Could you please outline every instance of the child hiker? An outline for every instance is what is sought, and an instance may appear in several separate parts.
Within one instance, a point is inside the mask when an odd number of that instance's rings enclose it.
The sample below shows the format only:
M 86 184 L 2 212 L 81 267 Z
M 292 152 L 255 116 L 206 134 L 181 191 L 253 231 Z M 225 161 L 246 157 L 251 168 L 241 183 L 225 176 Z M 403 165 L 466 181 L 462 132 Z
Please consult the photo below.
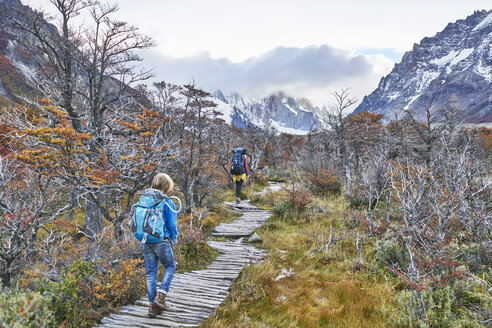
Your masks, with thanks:
M 171 245 L 177 243 L 177 221 L 175 207 L 173 201 L 166 195 L 172 191 L 174 184 L 173 180 L 167 174 L 159 173 L 154 177 L 151 188 L 145 190 L 142 195 L 138 203 L 134 206 L 131 224 L 134 236 L 142 242 L 147 278 L 146 284 L 148 300 L 150 304 L 148 314 L 149 317 L 153 318 L 168 308 L 165 302 L 166 295 L 169 290 L 170 286 L 176 267 L 173 252 Z M 157 289 L 157 281 L 158 265 L 159 261 L 164 266 L 165 272 L 159 288 Z

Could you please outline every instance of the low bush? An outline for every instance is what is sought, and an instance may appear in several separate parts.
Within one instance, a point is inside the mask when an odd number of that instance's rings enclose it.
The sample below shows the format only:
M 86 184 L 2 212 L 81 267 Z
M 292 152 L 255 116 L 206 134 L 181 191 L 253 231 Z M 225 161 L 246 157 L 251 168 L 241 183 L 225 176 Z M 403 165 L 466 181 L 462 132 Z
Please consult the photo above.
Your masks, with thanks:
M 183 218 L 178 221 L 178 231 L 179 229 L 178 243 L 174 248 L 175 256 L 177 264 L 177 272 L 184 272 L 201 269 L 207 266 L 217 255 L 216 251 L 206 244 L 206 235 L 203 230 L 201 223 L 198 222 L 200 215 L 193 215 L 193 224 L 190 225 L 191 215 L 189 219 Z M 218 219 L 214 214 L 212 218 L 205 214 L 205 218 L 201 219 L 200 222 L 204 221 L 210 231 L 216 224 Z M 213 221 L 207 222 L 207 217 Z
M 139 259 L 118 261 L 111 266 L 97 261 L 88 262 L 81 260 L 74 261 L 67 269 L 63 270 L 57 281 L 39 281 L 37 285 L 42 293 L 51 295 L 54 318 L 58 324 L 70 327 L 86 327 L 96 324 L 103 316 L 125 304 L 132 303 L 137 299 L 144 295 L 146 287 L 146 275 L 143 260 Z
M 52 327 L 57 326 L 57 321 L 52 310 L 52 305 L 51 296 L 46 294 L 42 294 L 38 292 L 21 292 L 17 287 L 11 288 L 13 289 L 0 291 L 0 323 L 2 327 L 36 328 L 39 327 Z
M 266 177 L 263 173 L 259 172 L 255 172 L 251 178 L 252 182 L 262 187 L 265 187 L 269 185 L 268 181 Z
M 291 214 L 292 208 L 292 204 L 288 201 L 283 201 L 281 202 L 276 204 L 273 211 L 276 216 L 280 218 L 286 218 Z
M 481 285 L 465 279 L 460 282 L 455 286 L 446 286 L 427 289 L 422 292 L 422 300 L 427 311 L 423 317 L 418 315 L 420 314 L 414 310 L 422 306 L 421 300 L 417 296 L 415 292 L 411 290 L 404 290 L 397 294 L 395 298 L 395 303 L 398 307 L 398 311 L 389 314 L 390 323 L 397 327 L 413 327 L 454 328 L 462 327 L 473 328 L 485 327 L 490 318 L 491 299 L 487 296 L 488 290 Z
M 321 195 L 327 193 L 340 194 L 341 190 L 341 184 L 337 176 L 335 171 L 331 169 L 326 169 L 320 168 L 314 173 L 307 172 L 307 179 L 309 183 L 310 189 L 316 194 Z
M 297 212 L 302 212 L 306 210 L 307 206 L 313 202 L 309 190 L 305 189 L 301 187 L 297 184 L 294 184 L 286 189 L 286 200 L 290 203 L 293 210 Z

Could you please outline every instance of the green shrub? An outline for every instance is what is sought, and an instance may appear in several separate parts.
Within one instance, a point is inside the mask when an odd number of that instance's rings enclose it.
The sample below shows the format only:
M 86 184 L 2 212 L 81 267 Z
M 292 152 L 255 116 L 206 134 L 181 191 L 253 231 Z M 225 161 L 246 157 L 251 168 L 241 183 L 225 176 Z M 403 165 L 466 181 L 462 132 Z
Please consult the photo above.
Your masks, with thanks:
M 252 204 L 259 205 L 263 205 L 264 203 L 264 197 L 260 194 L 255 193 L 250 196 L 250 200 Z
M 408 262 L 409 260 L 408 252 L 404 248 L 396 239 L 392 238 L 393 239 L 383 239 L 377 240 L 375 247 L 375 251 L 374 256 L 377 262 L 384 266 L 392 265 L 395 266 L 402 266 Z
M 52 311 L 51 298 L 49 295 L 44 295 L 37 292 L 22 292 L 17 288 L 11 288 L 13 289 L 0 291 L 0 322 L 3 327 L 20 327 L 24 328 L 51 327 L 58 327 L 55 315 Z
M 276 216 L 280 218 L 287 218 L 290 214 L 292 210 L 292 203 L 289 201 L 282 201 L 282 202 L 275 204 L 274 209 L 273 211 Z
M 59 281 L 42 281 L 39 283 L 41 291 L 52 295 L 52 300 L 56 319 L 58 323 L 65 322 L 68 326 L 75 327 L 77 326 L 82 327 L 88 326 L 88 319 L 94 316 L 91 307 L 86 305 L 91 304 L 86 291 L 91 290 L 90 279 L 93 275 L 95 271 L 93 267 L 92 263 L 86 262 L 82 260 L 75 260 L 68 268 L 62 272 Z
M 395 327 L 448 328 L 474 328 L 483 327 L 482 323 L 484 323 L 489 319 L 490 313 L 490 301 L 480 297 L 481 300 L 468 308 L 462 306 L 460 299 L 456 294 L 456 289 L 450 285 L 433 289 L 428 289 L 421 292 L 426 310 L 424 315 L 420 310 L 421 303 L 415 292 L 407 290 L 400 292 L 395 298 L 395 302 L 398 307 L 398 311 L 390 314 L 390 321 Z M 472 284 L 467 284 L 466 289 L 473 294 L 477 293 L 477 286 Z
M 268 181 L 279 182 L 285 182 L 287 181 L 285 176 L 281 175 L 277 173 L 272 172 L 267 174 L 266 173 L 265 177 Z

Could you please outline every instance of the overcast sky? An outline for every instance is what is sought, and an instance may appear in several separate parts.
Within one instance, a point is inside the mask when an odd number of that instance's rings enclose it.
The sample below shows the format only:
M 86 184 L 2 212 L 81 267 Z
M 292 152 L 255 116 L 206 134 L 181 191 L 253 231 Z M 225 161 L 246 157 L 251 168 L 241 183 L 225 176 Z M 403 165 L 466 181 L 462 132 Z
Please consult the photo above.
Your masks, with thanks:
M 224 93 L 237 92 L 250 97 L 260 97 L 272 92 L 283 91 L 295 97 L 307 97 L 318 105 L 330 104 L 331 99 L 330 92 L 343 87 L 351 87 L 353 96 L 361 99 L 376 88 L 382 76 L 388 74 L 404 53 L 426 36 L 432 36 L 443 29 L 450 22 L 465 18 L 476 10 L 492 10 L 492 2 L 488 0 L 344 0 L 144 0 L 117 0 L 120 10 L 116 17 L 140 28 L 141 32 L 154 38 L 157 43 L 156 47 L 142 53 L 144 66 L 155 69 L 156 80 L 182 84 L 194 79 L 196 83 L 209 91 L 219 87 Z M 50 9 L 49 0 L 21 0 L 35 8 Z

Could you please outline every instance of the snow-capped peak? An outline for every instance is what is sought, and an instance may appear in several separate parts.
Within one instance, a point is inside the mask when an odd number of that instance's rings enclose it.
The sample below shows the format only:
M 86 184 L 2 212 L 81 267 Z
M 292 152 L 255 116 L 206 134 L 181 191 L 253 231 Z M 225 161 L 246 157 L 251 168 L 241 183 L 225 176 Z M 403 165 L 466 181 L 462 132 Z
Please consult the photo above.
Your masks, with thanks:
M 446 28 L 432 37 L 426 37 L 418 44 L 414 45 L 413 50 L 406 53 L 400 63 L 396 64 L 391 73 L 382 78 L 377 89 L 365 98 L 353 113 L 368 111 L 385 115 L 384 121 L 392 120 L 395 114 L 404 114 L 404 110 L 408 109 L 415 113 L 417 117 L 427 108 L 432 108 L 436 110 L 445 109 L 451 106 L 463 109 L 463 117 L 470 122 L 492 122 L 492 53 L 492 11 L 477 11 L 465 19 L 448 24 Z
M 247 98 L 235 93 L 225 97 L 219 89 L 213 93 L 214 102 L 218 104 L 216 110 L 223 114 L 223 119 L 229 124 L 244 128 L 249 125 L 260 127 L 274 127 L 280 132 L 295 134 L 307 134 L 315 128 L 321 125 L 318 114 L 319 110 L 311 105 L 307 99 L 302 98 L 298 99 L 289 97 L 282 93 L 279 93 L 257 100 Z

